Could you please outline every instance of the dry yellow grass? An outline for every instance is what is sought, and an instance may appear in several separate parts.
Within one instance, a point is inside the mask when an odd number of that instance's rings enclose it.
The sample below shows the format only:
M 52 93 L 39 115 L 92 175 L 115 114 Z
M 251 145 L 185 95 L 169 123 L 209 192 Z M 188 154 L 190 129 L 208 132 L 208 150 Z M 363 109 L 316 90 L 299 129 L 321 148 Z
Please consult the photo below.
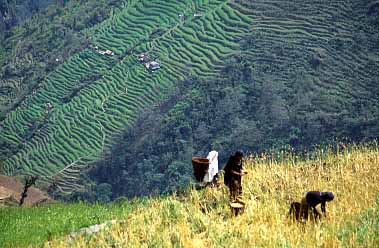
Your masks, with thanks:
M 264 155 L 258 158 L 251 157 L 246 160 L 245 166 L 249 174 L 243 178 L 244 198 L 247 204 L 245 212 L 237 217 L 232 217 L 229 207 L 228 189 L 224 186 L 218 189 L 208 189 L 201 191 L 192 190 L 184 195 L 151 200 L 150 206 L 136 211 L 124 218 L 123 222 L 92 236 L 81 236 L 68 243 L 66 237 L 51 241 L 47 246 L 52 247 L 213 247 L 349 247 L 379 247 L 379 214 L 377 209 L 379 202 L 379 155 L 378 146 L 375 144 L 370 146 L 354 146 L 335 153 L 320 150 L 318 154 L 311 159 L 300 160 L 286 153 L 280 154 L 288 158 L 280 160 L 269 159 Z M 334 191 L 335 200 L 327 204 L 327 216 L 319 223 L 296 224 L 286 218 L 291 200 L 299 200 L 307 190 Z

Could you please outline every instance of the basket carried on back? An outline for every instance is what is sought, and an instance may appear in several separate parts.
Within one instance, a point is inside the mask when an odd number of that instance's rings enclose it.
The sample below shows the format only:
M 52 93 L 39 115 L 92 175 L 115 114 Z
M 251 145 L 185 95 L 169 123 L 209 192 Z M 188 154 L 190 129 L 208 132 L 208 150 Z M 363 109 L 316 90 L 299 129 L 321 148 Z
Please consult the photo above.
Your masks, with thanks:
M 204 178 L 204 177 L 207 172 L 209 168 L 209 160 L 206 158 L 198 157 L 194 157 L 192 158 L 193 172 L 195 177 L 198 182 L 202 182 Z

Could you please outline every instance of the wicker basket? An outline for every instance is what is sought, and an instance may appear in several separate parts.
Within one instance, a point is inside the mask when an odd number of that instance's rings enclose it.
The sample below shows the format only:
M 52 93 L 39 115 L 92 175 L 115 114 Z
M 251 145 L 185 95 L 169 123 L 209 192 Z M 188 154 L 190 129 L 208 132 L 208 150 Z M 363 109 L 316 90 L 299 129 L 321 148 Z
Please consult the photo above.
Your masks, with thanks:
M 193 169 L 193 173 L 195 177 L 198 182 L 202 182 L 204 178 L 204 177 L 207 172 L 209 168 L 209 161 L 207 158 L 197 157 L 193 157 L 192 160 Z
M 236 201 L 234 201 L 230 203 L 231 211 L 232 211 L 232 215 L 236 216 L 240 214 L 244 213 L 246 203 L 242 201 L 238 200 Z

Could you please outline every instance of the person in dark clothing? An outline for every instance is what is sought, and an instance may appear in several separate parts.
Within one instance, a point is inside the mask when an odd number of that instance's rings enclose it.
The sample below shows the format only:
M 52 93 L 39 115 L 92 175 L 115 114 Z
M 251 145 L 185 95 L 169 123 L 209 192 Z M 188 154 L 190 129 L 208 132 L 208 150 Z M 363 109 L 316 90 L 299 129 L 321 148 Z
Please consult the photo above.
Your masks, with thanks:
M 301 205 L 299 202 L 292 202 L 290 206 L 290 209 L 288 214 L 287 217 L 291 218 L 292 221 L 296 220 L 300 222 L 302 221 L 302 219 L 300 215 Z
M 243 171 L 243 166 L 242 161 L 243 157 L 243 153 L 239 151 L 237 151 L 234 155 L 230 156 L 229 160 L 228 161 L 223 170 L 224 170 L 225 174 L 224 175 L 224 184 L 229 187 L 231 199 L 234 200 L 240 195 L 242 194 L 242 191 L 241 176 L 247 173 Z
M 321 215 L 316 208 L 317 205 L 321 204 L 321 210 L 324 215 L 326 214 L 326 202 L 331 201 L 335 198 L 332 192 L 309 191 L 305 195 L 301 201 L 301 203 L 297 202 L 293 202 L 290 207 L 289 216 L 298 221 L 306 221 L 311 217 L 315 220 L 321 219 Z M 313 215 L 309 216 L 310 210 Z
M 309 216 L 309 211 L 313 211 L 313 216 L 311 216 L 315 219 L 320 219 L 322 215 L 320 214 L 316 208 L 317 205 L 321 204 L 321 210 L 324 215 L 326 215 L 326 202 L 332 201 L 334 198 L 334 196 L 332 192 L 331 192 L 310 191 L 305 194 L 305 196 L 301 201 L 300 206 L 300 210 L 299 217 L 300 215 L 303 219 L 307 220 Z

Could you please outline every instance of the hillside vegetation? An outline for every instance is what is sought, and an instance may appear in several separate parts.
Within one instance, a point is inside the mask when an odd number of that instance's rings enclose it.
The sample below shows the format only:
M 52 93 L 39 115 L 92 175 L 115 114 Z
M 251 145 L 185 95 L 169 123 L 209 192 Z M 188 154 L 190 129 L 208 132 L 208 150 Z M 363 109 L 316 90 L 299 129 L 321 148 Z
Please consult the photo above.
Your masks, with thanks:
M 40 83 L 38 90 L 13 111 L 8 113 L 2 124 L 1 134 L 3 165 L 2 171 L 7 174 L 24 173 L 43 175 L 42 182 L 54 182 L 62 192 L 69 192 L 74 188 L 81 187 L 77 184 L 76 179 L 82 168 L 99 158 L 103 151 L 110 147 L 114 136 L 126 127 L 130 127 L 141 109 L 152 105 L 170 90 L 178 79 L 184 79 L 187 74 L 195 74 L 200 77 L 205 78 L 214 76 L 226 57 L 238 51 L 238 41 L 249 32 L 252 19 L 250 11 L 246 7 L 244 2 L 239 3 L 217 0 L 210 1 L 188 1 L 184 2 L 172 1 L 129 1 L 124 8 L 96 27 L 86 31 L 92 45 L 64 61 Z M 143 65 L 138 63 L 136 55 L 146 51 L 161 64 L 162 69 L 155 73 L 150 73 L 144 69 Z M 94 47 L 103 50 L 109 49 L 114 52 L 114 56 L 101 55 Z M 184 14 L 187 18 L 181 19 L 178 14 Z M 196 12 L 202 16 L 195 17 Z
M 103 158 L 94 165 L 95 169 L 90 173 L 97 183 L 106 183 L 112 186 L 112 198 L 124 195 L 129 197 L 168 192 L 187 185 L 191 174 L 188 164 L 192 156 L 205 156 L 213 149 L 219 151 L 221 166 L 225 164 L 228 156 L 238 149 L 248 152 L 262 152 L 290 145 L 298 152 L 309 150 L 320 144 L 334 144 L 339 141 L 365 141 L 379 138 L 379 46 L 377 7 L 376 1 L 337 1 L 332 2 L 318 1 L 246 1 L 246 7 L 251 10 L 253 20 L 247 37 L 243 37 L 240 42 L 241 51 L 227 59 L 219 74 L 209 79 L 201 79 L 195 74 L 176 84 L 167 98 L 156 107 L 143 111 L 137 119 L 135 126 L 125 131 L 116 141 L 110 152 L 105 152 Z
M 59 237 L 54 235 L 45 247 L 101 247 L 118 246 L 138 247 L 142 246 L 153 247 L 297 247 L 376 247 L 379 243 L 378 229 L 379 225 L 378 198 L 379 149 L 377 143 L 369 146 L 342 146 L 335 152 L 328 150 L 319 150 L 314 154 L 302 159 L 287 151 L 276 154 L 264 154 L 246 159 L 245 166 L 249 174 L 243 178 L 243 196 L 247 204 L 243 214 L 233 218 L 229 206 L 229 193 L 226 187 L 210 188 L 200 191 L 191 190 L 177 195 L 149 199 L 137 208 L 118 217 L 121 222 L 108 229 L 92 235 L 83 235 L 69 241 L 67 236 Z M 291 201 L 299 201 L 307 190 L 316 190 L 333 191 L 335 195 L 334 201 L 327 203 L 327 216 L 319 223 L 295 224 L 285 218 Z M 48 218 L 39 218 L 46 225 L 51 225 Z M 73 211 L 71 218 L 75 219 L 77 213 Z M 36 211 L 32 208 L 23 210 L 27 212 Z
M 250 174 L 243 179 L 244 196 L 247 202 L 247 208 L 244 214 L 232 219 L 229 207 L 228 193 L 226 189 L 210 189 L 200 192 L 192 191 L 185 197 L 178 196 L 162 200 L 152 200 L 150 207 L 141 209 L 127 216 L 124 224 L 117 226 L 106 232 L 90 237 L 84 237 L 75 241 L 77 246 L 96 245 L 100 246 L 117 245 L 137 246 L 143 243 L 149 246 L 172 247 L 236 247 L 259 246 L 267 247 L 298 246 L 310 247 L 319 246 L 333 247 L 338 246 L 373 247 L 379 243 L 379 237 L 376 231 L 379 225 L 378 200 L 379 187 L 377 183 L 378 178 L 379 152 L 377 147 L 339 151 L 336 156 L 327 151 L 321 151 L 311 159 L 303 161 L 284 153 L 280 154 L 284 159 L 274 160 L 267 158 L 268 154 L 261 157 L 251 157 L 244 163 Z M 285 217 L 291 200 L 299 200 L 307 189 L 329 190 L 334 192 L 336 196 L 335 200 L 327 204 L 328 216 L 319 224 L 310 224 L 304 225 L 290 224 Z M 65 245 L 57 241 L 56 246 Z
M 1 67 L 0 74 L 0 120 L 4 119 L 7 112 L 14 110 L 40 87 L 44 78 L 65 60 L 88 45 L 88 41 L 83 31 L 109 17 L 112 11 L 116 11 L 118 7 L 123 4 L 123 0 L 101 1 L 53 1 L 49 0 L 17 1 L 11 0 L 0 3 L 0 63 Z
M 67 235 L 80 229 L 85 227 L 115 219 L 119 219 L 128 214 L 131 210 L 144 204 L 142 200 L 136 201 L 132 204 L 127 203 L 123 204 L 90 204 L 82 203 L 66 204 L 60 203 L 48 204 L 44 204 L 37 206 L 24 208 L 16 207 L 0 208 L 0 239 L 1 247 L 29 247 L 33 245 L 40 246 L 48 240 L 58 236 Z
M 52 3 L 52 0 L 27 0 L 23 1 L 11 0 L 5 0 L 0 2 L 0 41 L 6 36 L 6 32 L 12 27 L 28 19 L 32 15 L 37 13 L 42 10 L 50 4 Z
M 378 3 L 373 0 L 327 2 L 323 1 L 258 1 L 204 0 L 182 1 L 111 1 L 118 8 L 101 1 L 96 3 L 71 1 L 60 8 L 49 8 L 30 21 L 13 29 L 6 55 L 14 62 L 26 61 L 12 55 L 38 51 L 41 70 L 6 62 L 2 74 L 10 76 L 5 82 L 21 82 L 37 71 L 39 76 L 12 107 L 8 109 L 0 125 L 0 172 L 7 174 L 36 174 L 40 176 L 39 183 L 49 187 L 50 192 L 69 193 L 75 190 L 81 192 L 88 175 L 84 170 L 91 166 L 96 168 L 89 173 L 96 185 L 101 184 L 111 193 L 106 198 L 115 198 L 122 195 L 130 197 L 173 191 L 188 184 L 191 171 L 185 166 L 193 155 L 204 156 L 211 149 L 219 150 L 221 163 L 236 149 L 259 152 L 289 144 L 299 151 L 312 148 L 315 144 L 331 143 L 335 140 L 368 141 L 379 137 L 379 69 Z M 143 52 L 148 52 L 150 58 L 160 63 L 161 69 L 153 73 L 146 70 L 136 57 Z M 25 43 L 30 32 L 34 40 L 41 40 L 41 46 L 32 42 L 31 48 Z M 44 54 L 52 66 L 44 64 Z M 114 55 L 100 54 L 109 49 Z M 51 50 L 50 40 L 56 49 Z M 43 39 L 36 34 L 46 34 Z M 94 190 L 89 186 L 88 195 Z

